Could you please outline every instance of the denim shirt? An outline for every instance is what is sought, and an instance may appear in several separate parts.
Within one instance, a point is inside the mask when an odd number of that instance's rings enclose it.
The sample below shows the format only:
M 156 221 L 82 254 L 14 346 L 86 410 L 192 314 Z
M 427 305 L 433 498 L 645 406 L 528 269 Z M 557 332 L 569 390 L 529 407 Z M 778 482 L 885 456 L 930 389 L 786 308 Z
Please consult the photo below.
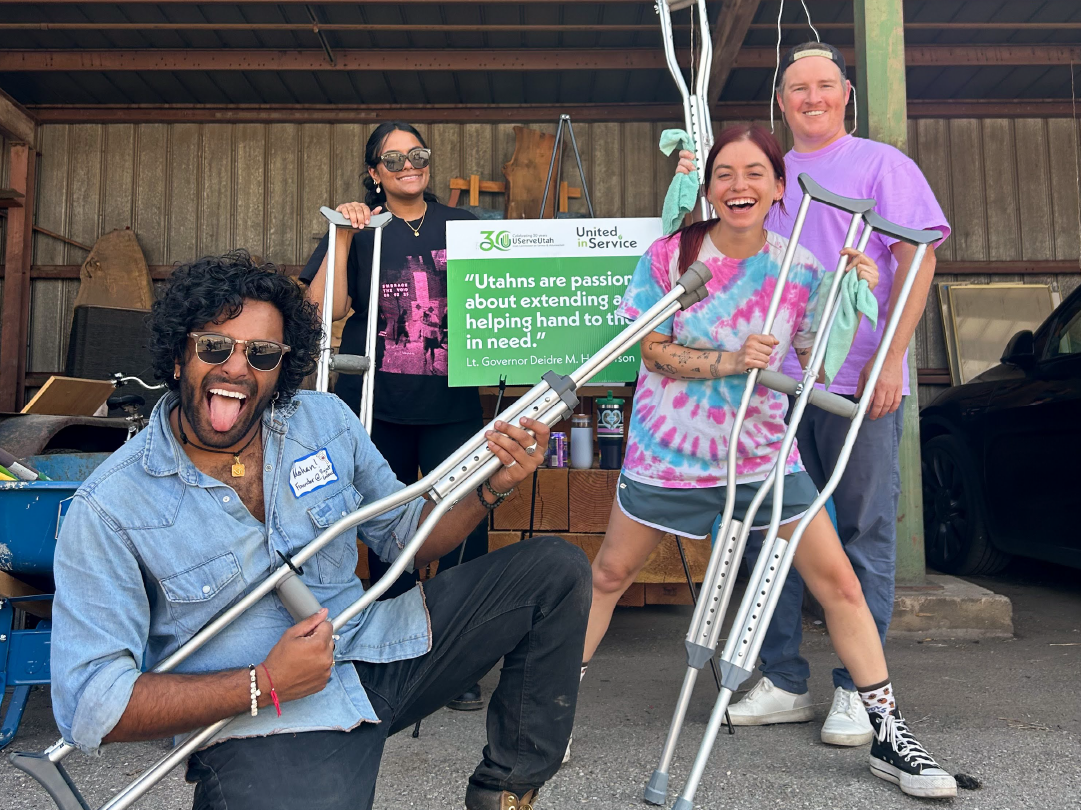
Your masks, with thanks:
M 124 714 L 136 679 L 187 641 L 204 625 L 282 565 L 277 552 L 292 556 L 340 517 L 403 488 L 356 418 L 335 395 L 301 391 L 288 403 L 263 413 L 265 524 L 254 518 L 230 486 L 197 470 L 170 430 L 169 413 L 179 400 L 174 393 L 163 398 L 154 409 L 148 427 L 111 456 L 83 483 L 72 500 L 58 539 L 54 562 L 56 586 L 51 647 L 52 699 L 55 717 L 64 739 L 92 753 Z M 395 599 L 375 603 L 343 628 L 335 649 L 336 663 L 327 686 L 316 694 L 283 704 L 280 719 L 271 705 L 252 717 L 247 711 L 224 728 L 214 740 L 316 730 L 348 730 L 365 721 L 379 722 L 351 661 L 387 662 L 418 657 L 431 649 L 430 622 L 420 587 Z M 393 561 L 415 532 L 425 500 L 418 498 L 337 537 L 304 565 L 302 578 L 332 618 L 363 595 L 364 588 L 355 574 L 358 536 L 384 560 Z M 293 621 L 273 590 L 173 671 L 190 673 L 236 669 L 261 662 Z M 290 473 L 302 470 L 324 449 L 334 472 L 320 480 L 291 478 Z

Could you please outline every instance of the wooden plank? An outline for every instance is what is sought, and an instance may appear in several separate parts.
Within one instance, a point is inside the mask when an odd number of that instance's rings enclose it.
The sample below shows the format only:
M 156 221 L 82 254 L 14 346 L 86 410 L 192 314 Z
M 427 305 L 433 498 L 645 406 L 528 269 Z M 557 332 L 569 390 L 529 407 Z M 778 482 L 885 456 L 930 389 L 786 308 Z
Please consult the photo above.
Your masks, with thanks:
M 954 242 L 954 257 L 961 260 L 980 261 L 987 259 L 986 204 L 984 190 L 981 142 L 979 123 L 972 119 L 948 121 L 949 130 L 951 187 L 959 192 L 954 195 L 952 209 L 949 221 L 952 229 L 950 242 Z
M 598 469 L 582 470 L 570 469 L 569 474 L 569 531 L 577 533 L 606 531 L 615 498 L 619 475 L 619 470 L 604 470 Z
M 462 176 L 462 125 L 454 123 L 438 123 L 431 126 L 431 138 L 429 142 L 432 152 L 430 188 L 441 201 L 448 202 L 450 194 L 449 185 L 450 178 Z
M 6 236 L 4 251 L 5 267 L 11 270 L 10 279 L 5 281 L 5 294 L 1 308 L 0 338 L 6 347 L 15 347 L 0 354 L 0 409 L 13 410 L 23 403 L 24 395 L 27 345 L 32 295 L 30 271 L 32 248 L 32 222 L 36 189 L 36 153 L 30 144 L 15 143 L 9 147 L 7 164 L 12 184 L 23 196 L 25 207 L 9 210 L 6 222 L 10 229 Z
M 989 119 L 981 122 L 983 136 L 984 162 L 987 214 L 988 260 L 1016 260 L 1022 258 L 1020 231 L 1016 165 L 1016 152 L 1012 121 L 1003 119 Z
M 333 144 L 331 178 L 331 202 L 326 204 L 335 207 L 343 202 L 356 201 L 364 202 L 365 190 L 362 184 L 362 179 L 367 173 L 364 163 L 364 150 L 367 139 L 363 136 L 361 124 L 335 124 L 332 129 L 332 140 Z M 313 242 L 307 247 L 315 247 Z M 435 165 L 434 159 L 431 165 Z
M 0 570 L 0 598 L 23 597 L 41 595 L 45 593 L 15 577 Z M 16 603 L 18 609 L 40 618 L 50 619 L 52 603 L 50 599 L 40 601 L 27 601 Z
M 115 124 L 104 126 L 103 210 L 102 215 L 101 232 L 105 233 L 116 229 L 131 228 L 133 224 L 135 151 L 135 127 L 129 124 Z
M 0 135 L 14 143 L 34 144 L 37 122 L 33 115 L 10 96 L 0 90 Z
M 165 261 L 187 263 L 198 257 L 199 207 L 201 129 L 199 125 L 189 124 L 178 124 L 170 128 L 169 139 L 168 201 L 166 211 L 167 219 Z
M 654 583 L 645 584 L 645 604 L 650 605 L 693 605 L 693 600 L 690 590 L 686 582 L 681 583 L 664 584 Z
M 331 155 L 332 149 L 330 124 L 308 124 L 300 127 L 300 151 L 298 171 L 300 198 L 298 237 L 298 261 L 306 261 L 316 244 L 313 238 L 315 234 L 323 235 L 328 229 L 327 222 L 318 209 L 325 205 L 336 206 L 331 195 Z
M 648 170 L 653 165 L 653 155 L 656 150 L 656 145 L 653 141 L 652 126 L 648 123 L 623 123 L 621 127 L 624 186 L 623 217 L 650 217 L 659 215 L 659 210 L 655 205 L 654 172 Z
M 917 127 L 919 141 L 918 158 L 917 162 L 948 219 L 951 217 L 953 208 L 952 191 L 950 183 L 949 146 L 949 132 L 946 121 L 940 120 L 929 119 L 919 121 Z M 940 260 L 954 259 L 954 241 L 951 237 L 936 252 Z
M 220 255 L 235 247 L 233 228 L 235 212 L 233 183 L 236 164 L 233 143 L 235 126 L 226 124 L 208 124 L 203 127 L 200 159 L 201 167 L 201 179 L 199 191 L 200 210 L 198 238 L 198 255 Z
M 564 468 L 541 468 L 538 472 L 538 483 L 534 526 L 536 531 L 557 532 L 568 531 L 568 470 Z M 529 517 L 531 502 L 531 477 L 520 485 L 493 514 L 493 528 L 499 530 L 528 529 Z
M 1018 177 L 1024 180 L 1018 183 L 1019 194 L 1022 253 L 1021 258 L 1039 260 L 1053 258 L 1050 178 L 1049 173 L 1046 122 L 1042 119 L 1017 119 L 1014 123 L 1016 143 L 1018 147 L 1016 154 Z
M 623 148 L 619 123 L 598 123 L 591 126 L 592 141 L 591 146 L 592 180 L 591 191 L 596 217 L 616 217 L 623 216 L 624 193 L 621 155 Z
M 1078 154 L 1078 127 L 1075 121 L 1068 119 L 1051 119 L 1046 121 L 1050 167 L 1052 215 L 1051 224 L 1054 243 L 1054 259 L 1077 261 L 1081 252 L 1081 225 L 1079 221 L 1077 168 Z
M 102 163 L 103 127 L 99 125 L 75 125 L 72 132 L 71 195 L 71 213 L 68 230 L 63 235 L 91 246 L 101 234 L 101 204 L 103 193 Z M 83 262 L 88 252 L 69 244 L 64 247 L 67 263 Z
M 634 583 L 627 589 L 617 602 L 617 607 L 644 607 L 646 603 L 645 600 L 645 585 L 638 583 Z
M 494 130 L 491 124 L 465 124 L 462 128 L 462 175 L 467 177 L 471 174 L 478 174 L 482 179 L 491 180 L 502 178 L 502 164 L 496 167 L 494 160 Z M 481 206 L 502 209 L 504 200 L 491 194 L 483 194 L 481 200 Z
M 719 98 L 741 50 L 745 38 L 759 6 L 759 0 L 730 0 L 723 4 L 719 17 L 714 23 L 713 42 L 713 58 L 709 78 L 708 103 L 712 106 Z
M 234 247 L 247 249 L 252 256 L 264 257 L 266 249 L 266 151 L 267 127 L 259 124 L 241 124 L 236 127 L 235 142 L 236 175 L 235 228 Z
M 59 376 L 51 376 L 45 384 L 20 411 L 25 414 L 42 414 L 84 416 L 92 416 L 116 390 L 111 381 L 75 378 Z
M 166 235 L 167 203 L 168 150 L 169 126 L 161 124 L 141 124 L 136 128 L 135 185 L 133 208 L 133 227 L 136 232 L 146 260 L 148 264 L 165 264 Z
M 280 264 L 298 263 L 297 216 L 297 167 L 299 136 L 298 126 L 290 124 L 276 124 L 269 127 L 267 235 L 267 251 L 264 259 Z

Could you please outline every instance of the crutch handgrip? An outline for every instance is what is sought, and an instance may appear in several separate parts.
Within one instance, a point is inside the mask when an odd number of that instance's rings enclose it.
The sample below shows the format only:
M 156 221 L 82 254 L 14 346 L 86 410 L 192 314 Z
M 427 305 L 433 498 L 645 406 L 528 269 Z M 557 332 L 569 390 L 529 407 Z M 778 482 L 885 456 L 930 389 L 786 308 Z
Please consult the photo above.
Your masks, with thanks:
M 689 307 L 705 299 L 709 293 L 706 285 L 713 275 L 708 267 L 701 261 L 695 261 L 689 267 L 678 279 L 678 283 L 684 288 L 685 292 L 678 300 L 682 308 L 685 312 Z
M 841 210 L 856 214 L 868 213 L 875 207 L 876 203 L 874 199 L 863 199 L 849 198 L 829 191 L 817 183 L 807 173 L 799 173 L 798 180 L 801 189 L 814 200 Z
M 809 403 L 831 413 L 850 419 L 854 418 L 858 409 L 857 404 L 838 395 L 815 388 L 809 395 Z M 792 396 L 797 396 L 802 383 L 780 372 L 761 370 L 758 375 L 758 382 L 770 389 Z
M 938 241 L 942 238 L 942 233 L 937 230 L 918 230 L 902 227 L 885 219 L 871 210 L 865 216 L 866 223 L 873 229 L 878 232 L 913 245 L 928 245 Z
M 295 621 L 299 622 L 317 613 L 322 607 L 312 592 L 294 571 L 289 571 L 275 587 L 279 598 Z
M 337 227 L 343 227 L 352 228 L 352 224 L 349 219 L 339 212 L 326 206 L 322 206 L 319 211 L 329 222 Z M 381 228 L 386 226 L 394 216 L 388 211 L 372 216 L 365 228 Z
M 329 360 L 329 366 L 330 370 L 346 374 L 364 374 L 370 369 L 370 358 L 361 355 L 343 354 L 337 354 L 331 356 Z

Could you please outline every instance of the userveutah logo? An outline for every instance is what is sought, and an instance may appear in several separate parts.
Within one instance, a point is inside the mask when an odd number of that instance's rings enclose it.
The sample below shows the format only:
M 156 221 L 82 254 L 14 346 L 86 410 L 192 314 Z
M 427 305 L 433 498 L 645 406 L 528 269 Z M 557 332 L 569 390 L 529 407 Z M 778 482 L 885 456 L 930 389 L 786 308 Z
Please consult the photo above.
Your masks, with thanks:
M 545 234 L 513 234 L 507 230 L 499 231 L 481 231 L 482 239 L 479 245 L 480 250 L 488 252 L 494 250 L 504 252 L 509 250 L 513 247 L 524 247 L 537 246 L 542 247 L 559 246 L 554 238 Z

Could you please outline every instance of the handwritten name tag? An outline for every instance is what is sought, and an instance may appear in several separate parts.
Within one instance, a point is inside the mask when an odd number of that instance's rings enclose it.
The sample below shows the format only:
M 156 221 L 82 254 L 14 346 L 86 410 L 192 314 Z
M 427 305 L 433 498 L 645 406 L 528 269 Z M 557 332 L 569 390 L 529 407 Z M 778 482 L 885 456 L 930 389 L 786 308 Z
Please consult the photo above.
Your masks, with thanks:
M 335 468 L 325 448 L 307 456 L 299 459 L 294 462 L 290 471 L 289 483 L 295 497 L 300 497 L 338 480 Z

